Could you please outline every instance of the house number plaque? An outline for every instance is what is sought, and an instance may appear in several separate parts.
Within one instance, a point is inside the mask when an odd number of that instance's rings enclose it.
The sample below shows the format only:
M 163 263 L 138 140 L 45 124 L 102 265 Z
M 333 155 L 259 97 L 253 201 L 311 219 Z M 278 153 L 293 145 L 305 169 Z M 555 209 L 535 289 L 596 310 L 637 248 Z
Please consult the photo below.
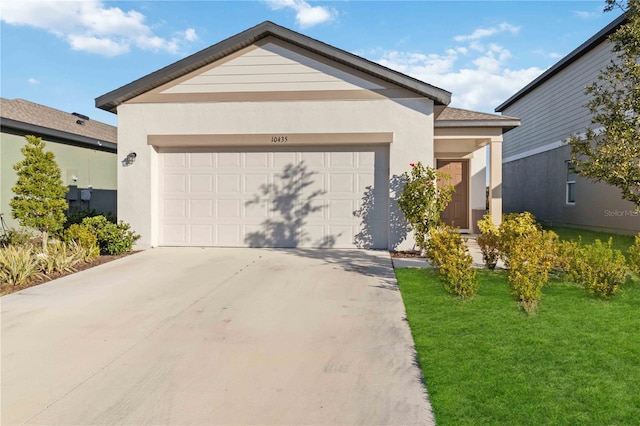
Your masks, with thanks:
M 271 139 L 271 143 L 286 143 L 288 138 L 287 136 L 272 136 Z

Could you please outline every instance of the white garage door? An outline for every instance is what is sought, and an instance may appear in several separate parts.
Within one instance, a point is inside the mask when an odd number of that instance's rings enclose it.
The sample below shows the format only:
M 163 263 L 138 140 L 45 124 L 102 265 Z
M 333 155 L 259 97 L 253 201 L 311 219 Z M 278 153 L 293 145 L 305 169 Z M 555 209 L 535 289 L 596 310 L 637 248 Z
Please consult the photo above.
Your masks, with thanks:
M 188 151 L 166 148 L 160 151 L 159 210 L 159 242 L 165 246 L 291 247 L 325 247 L 348 248 L 359 246 L 378 248 L 387 248 L 388 186 L 388 148 L 384 146 L 369 147 L 309 148 L 279 149 L 245 149 L 241 151 L 222 149 L 192 149 Z

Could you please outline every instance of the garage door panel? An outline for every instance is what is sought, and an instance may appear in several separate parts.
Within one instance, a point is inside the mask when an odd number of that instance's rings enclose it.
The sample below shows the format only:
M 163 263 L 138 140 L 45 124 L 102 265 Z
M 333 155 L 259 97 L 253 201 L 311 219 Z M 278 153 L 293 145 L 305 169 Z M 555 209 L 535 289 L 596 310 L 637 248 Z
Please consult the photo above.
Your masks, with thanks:
M 177 153 L 171 152 L 173 153 L 166 153 L 162 155 L 162 160 L 163 164 L 162 165 L 165 169 L 165 170 L 169 169 L 176 168 L 182 169 L 186 167 L 187 163 L 187 153 Z
M 243 174 L 244 184 L 244 193 L 248 195 L 257 195 L 261 193 L 263 189 L 269 184 L 269 173 L 252 173 L 248 172 Z
M 237 224 L 216 224 L 217 241 L 219 245 L 226 246 L 239 246 L 244 244 L 241 238 L 241 225 Z
M 217 218 L 222 218 L 241 219 L 241 204 L 240 200 L 234 199 L 221 199 L 216 201 Z
M 194 169 L 199 168 L 209 169 L 214 166 L 214 161 L 213 154 L 209 153 L 199 153 L 196 155 L 192 154 L 188 154 L 188 159 L 189 159 L 188 163 L 190 168 Z
M 388 154 L 388 147 L 312 147 L 293 149 L 279 146 L 272 149 L 258 148 L 246 148 L 240 152 L 227 148 L 212 150 L 198 148 L 186 153 L 172 152 L 175 148 L 160 150 L 159 221 L 160 245 L 314 247 L 354 247 L 354 236 L 363 230 L 362 218 L 353 215 L 363 202 L 375 204 L 367 213 L 367 229 L 377 234 L 371 237 L 376 248 L 386 247 L 386 218 L 388 207 L 388 183 L 387 172 Z M 372 228 L 371 220 L 377 221 Z
M 187 225 L 183 224 L 164 224 L 162 227 L 162 232 L 166 242 L 166 244 L 177 245 L 186 245 L 188 240 L 187 235 Z
M 285 172 L 298 165 L 299 161 L 297 157 L 297 153 L 293 152 L 271 152 L 272 160 L 271 164 L 273 168 L 280 169 L 281 176 Z
M 358 176 L 358 180 L 357 189 L 359 193 L 364 194 L 367 190 L 368 187 L 373 187 L 375 183 L 375 177 L 373 173 L 359 173 Z
M 353 243 L 355 233 L 353 231 L 353 227 L 336 225 L 329 225 L 327 228 L 328 233 L 333 241 L 334 246 L 339 247 L 344 247 L 350 244 L 352 245 Z
M 356 166 L 355 157 L 357 153 L 351 152 L 331 152 L 329 156 L 329 162 L 328 166 L 331 170 L 331 168 L 338 168 L 345 167 L 352 168 Z
M 355 186 L 355 178 L 354 174 L 350 173 L 332 173 L 328 175 L 329 179 L 328 192 L 331 193 L 342 193 L 353 194 Z
M 194 224 L 189 226 L 190 243 L 194 245 L 209 245 L 213 244 L 214 240 L 213 236 L 214 232 L 213 226 L 209 224 Z
M 187 216 L 186 201 L 183 199 L 165 199 L 162 204 L 163 216 L 167 218 L 176 218 L 182 220 L 186 218 Z
M 219 169 L 229 169 L 236 170 L 242 166 L 241 161 L 241 153 L 231 152 L 221 152 L 216 155 L 217 160 L 216 163 L 216 167 Z
M 235 172 L 233 173 L 221 173 L 217 174 L 216 179 L 216 190 L 218 193 L 237 194 L 240 192 L 241 186 L 241 177 L 240 173 Z
M 209 199 L 191 199 L 189 202 L 189 218 L 196 219 L 203 219 L 207 220 L 214 216 L 213 202 Z
M 336 219 L 347 220 L 353 217 L 353 213 L 355 209 L 355 204 L 354 200 L 337 200 L 329 200 L 327 208 L 328 214 L 328 218 L 334 220 Z
M 182 194 L 186 192 L 187 184 L 186 186 L 187 179 L 186 175 L 181 173 L 167 173 L 162 177 L 162 181 L 163 189 L 165 193 L 175 193 Z
M 270 203 L 260 201 L 258 202 L 244 202 L 244 213 L 243 217 L 249 219 L 267 219 L 269 216 L 269 209 Z
M 375 165 L 375 152 L 362 152 L 358 153 L 358 164 L 357 164 L 359 168 L 370 168 Z
M 206 193 L 211 193 L 213 190 L 213 177 L 209 174 L 191 174 L 189 177 L 189 194 Z
M 245 162 L 244 166 L 248 168 L 256 168 L 265 169 L 269 168 L 269 154 L 265 152 L 247 152 L 245 155 Z

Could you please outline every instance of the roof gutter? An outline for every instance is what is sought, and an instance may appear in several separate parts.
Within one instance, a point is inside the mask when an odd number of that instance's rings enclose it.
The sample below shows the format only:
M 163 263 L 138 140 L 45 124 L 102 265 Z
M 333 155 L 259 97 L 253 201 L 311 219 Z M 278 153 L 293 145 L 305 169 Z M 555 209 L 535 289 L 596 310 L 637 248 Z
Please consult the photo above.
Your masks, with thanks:
M 94 149 L 107 152 L 117 153 L 117 144 L 112 142 L 104 141 L 84 136 L 23 122 L 11 119 L 0 117 L 0 127 L 3 131 L 7 130 L 11 133 L 23 135 L 30 134 L 45 138 L 54 142 L 69 144 L 70 141 L 72 145 Z

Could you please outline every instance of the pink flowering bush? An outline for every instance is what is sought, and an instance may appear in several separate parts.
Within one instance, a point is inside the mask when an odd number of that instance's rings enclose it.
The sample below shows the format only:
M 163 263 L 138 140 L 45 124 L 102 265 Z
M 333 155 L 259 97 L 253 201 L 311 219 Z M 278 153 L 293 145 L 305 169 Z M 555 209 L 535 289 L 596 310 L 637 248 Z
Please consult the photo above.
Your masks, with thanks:
M 440 222 L 440 215 L 451 200 L 451 195 L 454 189 L 450 182 L 449 176 L 429 166 L 425 166 L 420 162 L 410 164 L 412 170 L 404 173 L 405 185 L 403 190 L 398 199 L 398 205 L 412 228 L 416 244 L 421 250 L 425 249 L 429 231 L 437 226 Z

